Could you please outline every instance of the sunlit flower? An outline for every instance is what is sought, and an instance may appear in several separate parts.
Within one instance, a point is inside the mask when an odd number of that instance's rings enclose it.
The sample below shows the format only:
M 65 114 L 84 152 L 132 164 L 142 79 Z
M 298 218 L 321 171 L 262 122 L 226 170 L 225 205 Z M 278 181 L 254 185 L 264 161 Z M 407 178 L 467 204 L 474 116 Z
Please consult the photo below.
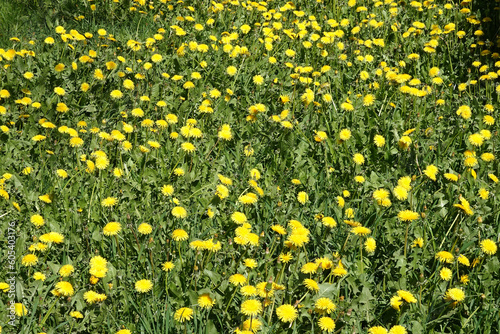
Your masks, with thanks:
M 297 317 L 298 313 L 295 307 L 289 304 L 285 304 L 280 306 L 276 309 L 276 313 L 278 317 L 282 322 L 289 323 L 293 322 Z
M 153 286 L 153 284 L 150 280 L 144 279 L 140 280 L 135 283 L 135 290 L 141 293 L 143 293 L 147 292 L 151 290 Z
M 494 255 L 497 251 L 497 246 L 495 242 L 489 239 L 485 239 L 480 242 L 480 244 L 482 252 L 488 255 Z
M 174 319 L 179 322 L 183 323 L 183 322 L 191 320 L 193 316 L 193 311 L 191 308 L 183 307 L 176 311 L 174 315 Z

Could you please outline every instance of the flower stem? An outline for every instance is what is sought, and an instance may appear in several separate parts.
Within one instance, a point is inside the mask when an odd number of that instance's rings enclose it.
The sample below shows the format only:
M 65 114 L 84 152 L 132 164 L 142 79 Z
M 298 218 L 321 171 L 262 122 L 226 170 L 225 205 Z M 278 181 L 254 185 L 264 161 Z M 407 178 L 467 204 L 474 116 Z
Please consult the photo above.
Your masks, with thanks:
M 52 312 L 52 311 L 54 308 L 59 298 L 59 296 L 54 302 L 43 319 L 42 320 L 40 324 L 40 327 L 42 327 L 45 323 L 48 318 Z
M 405 235 L 405 240 L 404 253 L 404 257 L 406 260 L 407 254 L 407 245 L 408 237 L 409 223 L 407 223 Z
M 235 295 L 238 290 L 236 286 L 235 287 L 234 291 L 228 303 L 224 312 L 224 314 L 226 314 L 229 307 Z

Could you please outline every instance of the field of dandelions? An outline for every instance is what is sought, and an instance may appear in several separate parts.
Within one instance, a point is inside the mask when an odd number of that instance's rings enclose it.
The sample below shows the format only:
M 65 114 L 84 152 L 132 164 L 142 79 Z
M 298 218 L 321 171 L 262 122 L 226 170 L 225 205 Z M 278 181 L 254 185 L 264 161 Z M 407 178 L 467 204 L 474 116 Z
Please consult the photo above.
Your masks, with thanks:
M 3 5 L 0 41 L 0 260 L 0 332 L 32 334 L 79 333 L 143 334 L 188 333 L 415 333 L 497 333 L 500 329 L 500 209 L 498 113 L 500 106 L 500 1 L 313 0 L 253 2 L 248 1 L 93 0 L 15 1 Z

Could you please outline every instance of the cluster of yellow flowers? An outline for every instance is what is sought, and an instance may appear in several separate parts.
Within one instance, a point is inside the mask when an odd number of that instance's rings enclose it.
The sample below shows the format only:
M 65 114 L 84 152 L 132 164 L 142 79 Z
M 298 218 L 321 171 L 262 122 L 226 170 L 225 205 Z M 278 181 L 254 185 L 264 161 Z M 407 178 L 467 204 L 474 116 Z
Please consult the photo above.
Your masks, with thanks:
M 96 318 L 93 303 L 120 310 L 138 300 L 155 304 L 166 295 L 168 311 L 185 332 L 194 318 L 215 320 L 213 309 L 217 309 L 219 332 L 254 333 L 268 327 L 277 319 L 283 327 L 305 332 L 318 328 L 327 334 L 355 327 L 351 311 L 370 334 L 405 334 L 416 318 L 405 311 L 425 302 L 452 308 L 477 295 L 471 286 L 481 284 L 480 272 L 494 267 L 498 241 L 495 230 L 499 170 L 495 154 L 498 143 L 496 116 L 500 100 L 500 55 L 495 48 L 500 42 L 490 19 L 467 0 L 458 3 L 371 1 L 284 3 L 233 0 L 207 3 L 160 0 L 133 0 L 127 9 L 120 0 L 107 4 L 84 0 L 73 23 L 57 26 L 50 34 L 30 39 L 13 37 L 0 51 L 0 128 L 2 159 L 0 185 L 0 207 L 6 216 L 20 221 L 23 246 L 19 269 L 28 289 L 50 292 L 55 304 L 37 325 L 42 332 L 55 307 L 76 319 Z M 148 20 L 146 33 L 130 35 L 99 26 L 90 32 L 77 31 L 78 21 L 118 12 L 131 20 Z M 135 315 L 120 322 L 114 313 L 116 334 L 140 332 Z M 439 298 L 425 290 L 442 282 Z M 29 311 L 19 302 L 14 309 L 19 318 Z M 82 321 L 80 331 L 101 331 Z M 0 290 L 7 292 L 10 285 L 0 281 Z M 398 313 L 396 324 L 389 312 Z

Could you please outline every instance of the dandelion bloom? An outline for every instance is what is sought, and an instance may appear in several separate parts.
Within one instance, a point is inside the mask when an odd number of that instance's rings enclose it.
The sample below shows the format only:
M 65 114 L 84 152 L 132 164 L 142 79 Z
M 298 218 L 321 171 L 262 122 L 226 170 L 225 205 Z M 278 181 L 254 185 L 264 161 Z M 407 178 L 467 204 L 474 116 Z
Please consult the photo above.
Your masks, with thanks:
M 177 206 L 173 208 L 171 212 L 174 217 L 179 218 L 183 218 L 187 217 L 187 210 L 180 206 Z
M 240 274 L 233 274 L 235 275 L 231 275 L 229 279 L 229 282 L 234 285 L 238 285 L 243 286 L 243 284 L 245 284 L 247 280 L 246 281 L 246 277 Z
M 348 129 L 342 129 L 339 134 L 339 138 L 344 141 L 346 141 L 350 139 L 351 137 L 351 131 Z
M 64 179 L 68 177 L 68 173 L 64 170 L 62 169 L 58 169 L 56 172 L 56 173 L 60 178 Z
M 45 223 L 44 219 L 41 215 L 35 214 L 36 215 L 32 215 L 30 219 L 31 223 L 32 223 L 38 228 L 44 225 Z
M 314 141 L 321 142 L 327 139 L 328 138 L 327 134 L 323 131 L 318 131 L 316 132 L 315 132 L 316 134 L 314 138 L 316 140 Z
M 24 266 L 31 266 L 35 265 L 38 261 L 38 257 L 34 254 L 28 254 L 24 256 L 21 261 Z
M 144 235 L 150 234 L 152 231 L 152 227 L 151 225 L 146 223 L 143 223 L 138 226 L 138 232 Z
M 14 307 L 15 313 L 18 317 L 24 316 L 28 314 L 28 311 L 26 307 L 21 303 L 15 303 Z
M 188 152 L 186 153 L 191 153 L 195 151 L 196 149 L 196 148 L 192 143 L 186 142 L 184 143 L 182 143 L 181 147 L 183 151 Z
M 255 75 L 253 78 L 253 80 L 254 84 L 259 85 L 263 84 L 264 82 L 264 78 L 260 75 Z
M 64 96 L 65 94 L 65 90 L 61 87 L 55 87 L 54 89 L 54 93 L 55 93 L 60 96 Z
M 46 136 L 40 135 L 34 135 L 36 136 L 32 137 L 32 140 L 36 142 L 42 141 L 46 139 Z
M 376 243 L 375 239 L 370 237 L 369 239 L 368 237 L 364 244 L 365 248 L 365 250 L 369 253 L 373 253 L 376 249 Z
M 111 207 L 117 204 L 118 200 L 114 197 L 107 197 L 101 201 L 101 205 L 104 207 Z
M 296 308 L 289 304 L 286 304 L 282 305 L 276 309 L 276 313 L 278 317 L 282 322 L 289 323 L 293 322 L 297 317 L 298 315 Z
M 165 270 L 163 271 L 168 272 L 172 270 L 175 266 L 172 262 L 168 261 L 162 264 L 162 270 Z
M 151 56 L 151 60 L 155 63 L 161 62 L 160 61 L 164 58 L 159 54 L 155 54 Z
M 470 107 L 469 107 L 465 105 L 461 105 L 456 112 L 456 114 L 460 116 L 465 119 L 469 119 L 471 117 L 472 113 Z
M 323 217 L 322 220 L 323 225 L 332 228 L 337 226 L 337 222 L 331 217 Z
M 234 212 L 231 216 L 231 220 L 232 220 L 237 224 L 241 225 L 247 222 L 247 218 L 245 214 L 237 211 L 238 212 Z
M 365 159 L 362 154 L 358 153 L 355 153 L 353 157 L 353 162 L 354 160 L 355 164 L 360 165 L 364 164 L 365 160 Z
M 68 264 L 69 265 L 63 265 L 59 270 L 59 274 L 63 277 L 67 277 L 71 275 L 74 271 L 74 267 L 72 265 Z
M 380 201 L 381 201 L 389 197 L 389 191 L 388 191 L 385 189 L 381 188 L 374 191 L 373 195 L 372 195 L 375 200 Z
M 188 233 L 182 229 L 177 229 L 172 232 L 172 238 L 176 241 L 183 241 L 188 239 Z
M 298 193 L 297 198 L 298 202 L 302 204 L 305 204 L 308 200 L 309 198 L 307 193 L 302 191 Z
M 311 291 L 318 292 L 319 290 L 319 286 L 317 282 L 311 279 L 304 279 L 303 283 L 307 289 Z
M 151 290 L 153 286 L 153 284 L 150 280 L 144 279 L 140 280 L 135 283 L 135 290 L 139 292 L 143 293 L 147 292 Z
M 447 180 L 454 182 L 458 181 L 458 176 L 454 174 L 450 173 L 445 173 L 444 176 Z
M 494 241 L 493 241 L 489 239 L 482 240 L 480 244 L 482 252 L 488 255 L 494 255 L 497 251 L 497 246 Z
M 218 138 L 223 139 L 227 141 L 231 140 L 233 138 L 230 126 L 227 124 L 223 124 L 225 125 L 222 125 L 221 129 L 218 133 Z
M 69 143 L 71 147 L 81 147 L 84 143 L 83 139 L 77 136 L 71 138 Z
M 356 235 L 360 235 L 364 236 L 371 233 L 371 230 L 369 228 L 361 226 L 356 226 L 350 231 Z
M 390 328 L 392 329 L 389 330 L 389 334 L 407 334 L 407 332 L 406 328 L 400 325 L 396 325 Z
M 65 281 L 61 281 L 57 283 L 55 287 L 56 292 L 60 295 L 69 297 L 74 295 L 74 289 L 71 283 Z
M 446 263 L 453 263 L 454 257 L 452 254 L 446 251 L 441 251 L 436 254 L 436 260 L 437 258 L 439 262 Z
M 416 303 L 417 301 L 417 300 L 413 295 L 413 294 L 407 291 L 403 290 L 398 290 L 397 293 L 399 297 L 403 299 L 407 302 L 410 303 Z
M 111 236 L 116 235 L 121 231 L 121 224 L 117 222 L 109 222 L 103 229 L 103 234 L 107 236 Z
M 91 290 L 84 293 L 83 297 L 86 302 L 90 304 L 94 304 L 94 303 L 103 301 L 107 299 L 107 297 L 105 294 L 101 294 Z
M 131 334 L 133 333 L 129 330 L 127 329 L 124 329 L 120 330 L 114 334 Z
M 439 273 L 440 276 L 442 280 L 448 281 L 451 280 L 451 279 L 453 275 L 452 270 L 451 270 L 448 268 L 442 268 Z
M 254 299 L 251 299 L 244 301 L 241 306 L 241 311 L 244 315 L 249 316 L 255 317 L 256 316 L 262 312 L 262 303 L 258 300 Z
M 457 257 L 457 261 L 461 264 L 466 266 L 470 266 L 470 262 L 468 258 L 465 255 L 461 254 Z
M 482 145 L 484 141 L 484 137 L 482 135 L 478 133 L 471 134 L 468 138 L 469 143 L 474 146 L 480 146 Z
M 106 275 L 108 270 L 107 267 L 107 260 L 104 258 L 100 256 L 95 256 L 93 257 L 92 257 L 89 263 L 90 265 L 89 273 L 97 278 L 104 278 Z
M 401 221 L 405 221 L 410 222 L 419 218 L 419 214 L 416 212 L 409 210 L 403 210 L 405 211 L 401 211 L 398 213 L 398 217 Z
M 234 66 L 229 66 L 228 68 L 227 66 L 226 72 L 228 75 L 233 76 L 237 73 L 237 68 Z
M 238 201 L 243 204 L 253 204 L 257 202 L 258 198 L 256 194 L 249 192 L 251 193 L 248 193 L 239 197 Z
M 70 311 L 70 316 L 76 319 L 83 319 L 83 314 L 81 312 L 77 311 L 72 311 L 71 313 Z
M 35 272 L 33 275 L 33 279 L 38 280 L 44 281 L 46 279 L 46 275 L 40 272 Z M 4 292 L 6 292 L 5 290 Z
M 463 290 L 459 288 L 451 288 L 446 291 L 444 298 L 447 301 L 461 302 L 462 301 L 465 299 L 465 294 Z
M 332 318 L 328 317 L 323 317 L 319 319 L 318 324 L 320 328 L 323 332 L 331 333 L 334 332 L 336 326 L 334 321 Z
M 404 187 L 397 185 L 393 190 L 394 196 L 399 200 L 406 200 L 408 196 L 408 192 Z
M 347 270 L 346 270 L 341 261 L 340 259 L 337 267 L 334 268 L 333 272 L 334 276 L 341 277 L 342 277 L 348 274 Z
M 398 311 L 400 311 L 400 306 L 403 304 L 402 299 L 402 298 L 397 295 L 396 295 L 392 297 L 391 296 L 390 303 L 391 307 Z
M 249 258 L 248 258 L 243 261 L 245 266 L 251 269 L 255 268 L 256 266 L 257 268 L 257 264 L 256 260 Z
M 386 334 L 389 332 L 384 327 L 380 326 L 376 326 L 369 328 L 368 331 L 369 334 Z
M 383 136 L 379 135 L 375 135 L 374 138 L 374 142 L 377 147 L 383 147 L 385 144 L 385 138 Z
M 209 294 L 207 293 L 203 294 L 198 297 L 198 305 L 202 308 L 210 309 L 215 303 L 215 300 L 211 298 Z
M 431 179 L 431 180 L 436 181 L 436 174 L 438 173 L 438 169 L 437 167 L 433 165 L 428 165 L 424 171 L 424 174 Z
M 461 209 L 468 215 L 473 215 L 474 213 L 474 212 L 471 208 L 469 203 L 465 198 L 461 197 L 459 198 L 461 203 L 459 204 L 454 204 L 453 206 Z
M 315 313 L 316 312 L 320 314 L 329 314 L 333 312 L 336 308 L 336 306 L 331 299 L 326 297 L 322 297 L 317 300 L 314 305 L 315 309 Z
M 191 308 L 183 307 L 182 307 L 175 312 L 174 317 L 175 320 L 182 323 L 183 322 L 191 320 L 193 315 L 193 311 Z

